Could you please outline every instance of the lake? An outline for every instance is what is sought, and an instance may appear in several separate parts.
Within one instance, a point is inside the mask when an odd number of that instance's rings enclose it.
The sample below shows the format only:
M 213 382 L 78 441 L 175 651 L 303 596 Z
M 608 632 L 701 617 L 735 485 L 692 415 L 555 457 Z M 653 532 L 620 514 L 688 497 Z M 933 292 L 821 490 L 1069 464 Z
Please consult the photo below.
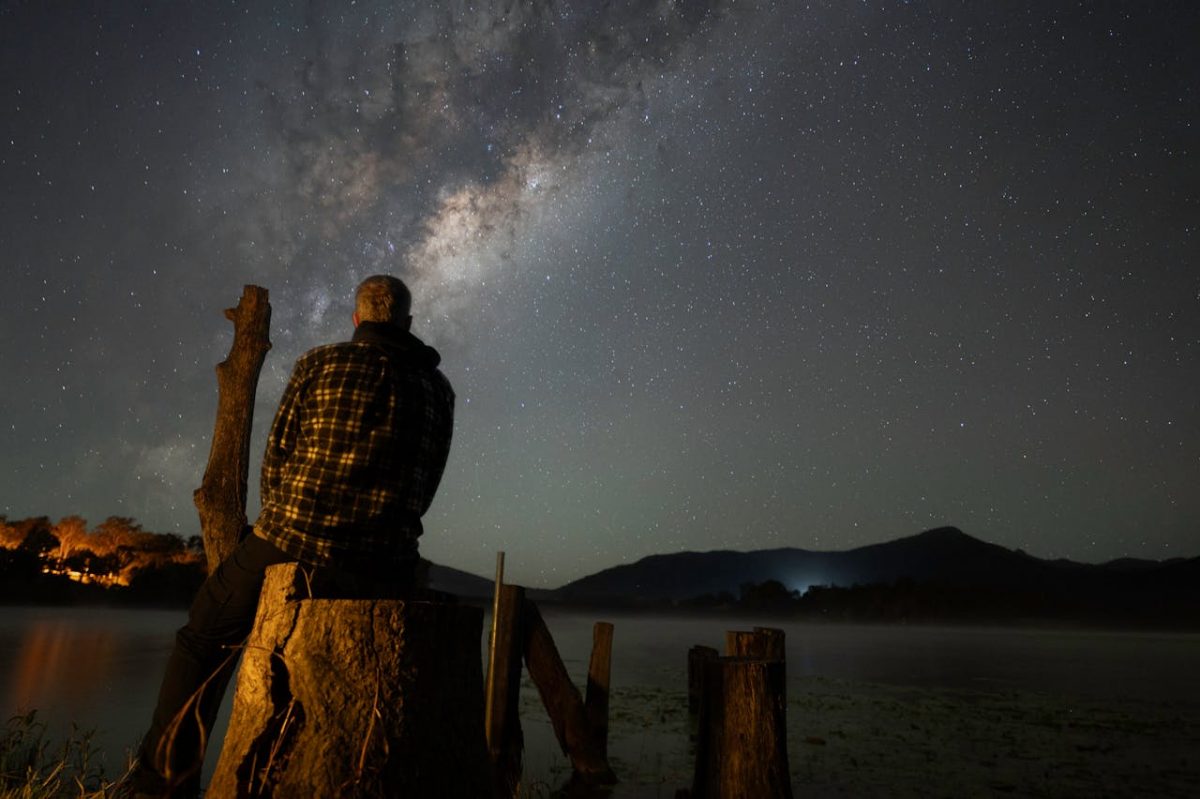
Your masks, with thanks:
M 928 796 L 931 785 L 946 785 L 946 795 L 1041 792 L 1049 786 L 1056 795 L 1084 795 L 1100 786 L 1124 785 L 1126 795 L 1200 796 L 1200 635 L 1149 632 L 918 626 L 869 626 L 778 622 L 761 618 L 656 617 L 618 614 L 603 617 L 614 624 L 610 751 L 621 784 L 612 796 L 667 796 L 690 782 L 691 756 L 687 735 L 686 662 L 688 648 L 698 643 L 722 649 L 725 629 L 778 626 L 787 633 L 789 757 L 795 784 L 807 796 L 874 795 Z M 174 631 L 185 619 L 184 611 L 7 607 L 0 610 L 0 709 L 6 716 L 35 707 L 58 735 L 72 722 L 94 730 L 111 776 L 119 773 L 148 720 Z M 526 739 L 526 785 L 531 795 L 544 795 L 570 775 L 532 685 L 524 679 L 521 710 Z M 545 618 L 576 685 L 584 686 L 594 615 L 548 610 Z

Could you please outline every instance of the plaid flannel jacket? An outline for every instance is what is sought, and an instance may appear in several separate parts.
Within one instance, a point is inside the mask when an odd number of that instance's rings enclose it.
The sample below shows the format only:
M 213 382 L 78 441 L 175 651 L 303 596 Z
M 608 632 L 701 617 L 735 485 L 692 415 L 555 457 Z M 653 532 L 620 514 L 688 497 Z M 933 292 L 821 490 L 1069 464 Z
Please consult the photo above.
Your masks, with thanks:
M 422 516 L 431 504 L 444 470 L 452 435 L 454 392 L 437 366 L 441 356 L 409 333 L 385 324 L 362 322 L 350 342 L 327 345 L 310 351 L 298 359 L 269 434 L 261 475 L 262 510 L 255 524 L 255 532 L 301 562 L 320 565 L 337 561 L 342 556 L 400 562 L 416 558 Z

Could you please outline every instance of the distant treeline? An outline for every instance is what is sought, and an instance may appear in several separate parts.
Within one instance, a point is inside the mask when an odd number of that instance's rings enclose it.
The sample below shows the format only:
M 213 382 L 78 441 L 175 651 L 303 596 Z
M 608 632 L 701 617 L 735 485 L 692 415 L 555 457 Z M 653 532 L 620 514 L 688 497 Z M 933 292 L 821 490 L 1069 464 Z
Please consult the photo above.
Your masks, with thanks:
M 206 573 L 202 539 L 197 535 L 186 538 L 173 533 L 161 534 L 144 530 L 132 518 L 111 516 L 91 529 L 81 516 L 67 516 L 54 523 L 46 516 L 12 520 L 0 514 L 0 603 L 69 604 L 94 602 L 124 604 L 169 605 L 188 604 Z
M 1053 590 L 1015 590 L 947 582 L 903 579 L 890 583 L 878 583 L 845 587 L 816 585 L 803 592 L 789 589 L 778 580 L 742 584 L 738 597 L 729 592 L 704 595 L 673 604 L 675 608 L 706 611 L 723 610 L 787 616 L 813 620 L 892 623 L 899 622 L 968 622 L 1071 621 L 1109 625 L 1146 625 L 1185 628 L 1200 628 L 1200 620 L 1194 600 L 1181 602 L 1171 595 L 1126 591 L 1091 592 L 1071 595 Z

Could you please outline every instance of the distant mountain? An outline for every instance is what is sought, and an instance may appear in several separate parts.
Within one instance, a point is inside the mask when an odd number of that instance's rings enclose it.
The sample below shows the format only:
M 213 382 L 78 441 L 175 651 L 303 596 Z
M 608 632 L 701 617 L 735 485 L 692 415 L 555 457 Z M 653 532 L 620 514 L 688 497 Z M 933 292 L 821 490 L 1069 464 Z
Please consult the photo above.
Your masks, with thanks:
M 791 589 L 802 591 L 810 585 L 846 585 L 892 581 L 899 578 L 932 579 L 951 573 L 957 577 L 994 578 L 994 564 L 1001 563 L 1007 571 L 1025 569 L 1032 558 L 970 537 L 955 528 L 940 528 L 906 538 L 846 551 L 817 551 L 789 548 L 742 552 L 723 550 L 649 556 L 632 564 L 613 567 L 569 583 L 555 593 L 562 599 L 576 601 L 601 601 L 617 599 L 639 601 L 682 600 L 705 594 L 737 593 L 742 584 L 777 580 Z
M 1166 601 L 1163 596 L 1200 605 L 1200 558 L 1160 562 L 1124 559 L 1096 566 L 1064 560 L 1046 560 L 976 539 L 951 526 L 887 542 L 843 551 L 814 551 L 792 548 L 739 552 L 732 551 L 692 552 L 647 557 L 633 564 L 610 568 L 572 582 L 553 592 L 556 599 L 572 603 L 625 604 L 676 602 L 724 592 L 737 596 L 742 585 L 777 580 L 789 589 L 802 592 L 812 585 L 852 586 L 909 580 L 1020 594 L 1065 607 L 1110 608 L 1115 612 L 1150 611 Z
M 816 551 L 788 548 L 742 552 L 726 550 L 653 555 L 631 564 L 605 569 L 552 590 L 529 589 L 530 599 L 568 604 L 619 607 L 727 607 L 742 599 L 742 588 L 777 581 L 789 592 L 803 594 L 812 586 L 892 586 L 891 593 L 870 599 L 884 611 L 916 602 L 927 615 L 991 618 L 1066 618 L 1126 624 L 1156 623 L 1190 627 L 1200 625 L 1200 558 L 1159 561 L 1125 558 L 1093 566 L 1064 559 L 1048 560 L 980 540 L 952 527 L 943 527 L 887 542 L 841 551 Z M 493 581 L 448 567 L 432 565 L 430 586 L 469 599 L 491 598 Z M 839 610 L 861 614 L 862 609 L 854 604 L 867 595 L 826 593 L 820 602 L 842 603 Z

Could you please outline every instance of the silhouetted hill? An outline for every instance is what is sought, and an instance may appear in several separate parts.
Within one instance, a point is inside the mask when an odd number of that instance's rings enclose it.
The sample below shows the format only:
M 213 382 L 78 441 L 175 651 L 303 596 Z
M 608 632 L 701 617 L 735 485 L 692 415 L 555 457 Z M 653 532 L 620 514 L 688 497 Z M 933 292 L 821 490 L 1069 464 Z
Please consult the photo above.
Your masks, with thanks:
M 1044 613 L 1132 620 L 1148 617 L 1179 620 L 1200 607 L 1200 558 L 1159 562 L 1125 558 L 1096 566 L 1065 560 L 1046 560 L 976 539 L 950 526 L 887 542 L 843 551 L 818 552 L 791 548 L 746 552 L 720 551 L 649 556 L 633 564 L 611 568 L 569 583 L 553 593 L 558 600 L 574 603 L 627 605 L 677 603 L 708 595 L 738 597 L 742 586 L 776 580 L 788 589 L 802 593 L 811 586 L 887 585 L 903 581 L 952 589 L 949 595 L 963 596 L 970 591 L 989 595 L 991 607 L 1007 606 Z
M 494 592 L 494 580 L 446 566 L 431 562 L 429 574 L 429 587 L 436 590 L 450 593 L 467 600 L 491 600 Z M 540 601 L 553 598 L 554 591 L 526 588 L 526 595 L 530 600 Z
M 493 581 L 482 577 L 447 566 L 431 563 L 429 574 L 429 584 L 431 588 L 466 598 L 483 598 L 492 596 L 494 588 Z

